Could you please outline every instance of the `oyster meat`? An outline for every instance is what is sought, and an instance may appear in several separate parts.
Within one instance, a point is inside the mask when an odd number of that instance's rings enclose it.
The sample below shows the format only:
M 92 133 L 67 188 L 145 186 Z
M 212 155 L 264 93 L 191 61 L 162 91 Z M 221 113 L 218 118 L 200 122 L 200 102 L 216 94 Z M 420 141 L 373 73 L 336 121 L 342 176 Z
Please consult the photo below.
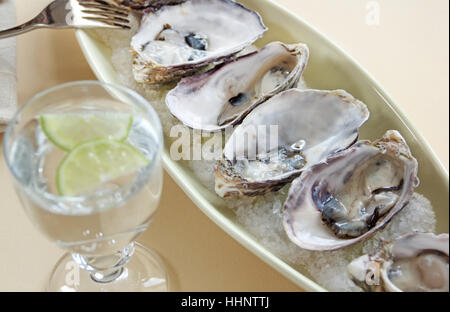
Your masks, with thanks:
M 293 182 L 283 209 L 283 223 L 287 234 L 292 241 L 302 248 L 316 251 L 335 250 L 357 243 L 370 237 L 377 231 L 385 227 L 391 219 L 407 205 L 415 189 L 420 184 L 417 175 L 418 165 L 403 137 L 396 131 L 388 131 L 383 138 L 374 142 L 360 141 L 349 149 L 331 156 L 324 162 L 310 168 Z
M 401 237 L 391 242 L 383 242 L 375 255 L 365 255 L 356 259 L 348 265 L 348 272 L 352 280 L 359 286 L 367 291 L 408 292 L 449 292 L 449 238 L 448 234 L 437 235 L 430 233 L 413 233 Z
M 163 6 L 157 11 L 144 14 L 139 31 L 132 39 L 131 43 L 133 58 L 133 73 L 137 81 L 149 84 L 160 84 L 170 82 L 197 73 L 211 65 L 220 63 L 236 54 L 264 35 L 267 29 L 263 24 L 261 16 L 257 13 L 232 0 L 189 0 L 177 5 Z
M 290 89 L 275 96 L 257 107 L 247 116 L 230 137 L 225 146 L 223 156 L 216 168 L 215 175 L 216 193 L 224 198 L 231 195 L 248 196 L 255 196 L 278 190 L 298 176 L 306 169 L 325 160 L 329 155 L 345 149 L 353 144 L 358 139 L 358 131 L 361 126 L 369 117 L 369 111 L 365 105 L 343 90 L 330 91 Z
M 174 5 L 182 3 L 188 0 L 105 0 L 109 2 L 112 1 L 121 6 L 138 11 L 147 9 L 155 11 L 163 6 L 168 5 Z
M 239 122 L 253 109 L 271 97 L 297 84 L 306 66 L 309 55 L 308 47 L 304 44 L 288 45 L 278 42 L 273 42 L 258 51 L 240 57 L 225 63 L 201 75 L 182 79 L 176 88 L 169 92 L 166 98 L 166 102 L 172 114 L 189 127 L 206 131 L 216 131 L 224 129 Z

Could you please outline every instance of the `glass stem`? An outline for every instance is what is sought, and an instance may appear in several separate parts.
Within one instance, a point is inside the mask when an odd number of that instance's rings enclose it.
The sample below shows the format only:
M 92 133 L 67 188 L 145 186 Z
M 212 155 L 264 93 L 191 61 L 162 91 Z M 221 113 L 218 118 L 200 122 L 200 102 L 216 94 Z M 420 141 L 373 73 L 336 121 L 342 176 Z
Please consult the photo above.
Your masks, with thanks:
M 79 254 L 72 254 L 72 258 L 79 266 L 82 269 L 89 271 L 91 277 L 95 282 L 102 283 L 109 283 L 114 281 L 121 276 L 124 271 L 124 266 L 128 263 L 132 256 L 134 252 L 134 242 L 123 249 L 111 255 L 101 256 L 86 256 Z

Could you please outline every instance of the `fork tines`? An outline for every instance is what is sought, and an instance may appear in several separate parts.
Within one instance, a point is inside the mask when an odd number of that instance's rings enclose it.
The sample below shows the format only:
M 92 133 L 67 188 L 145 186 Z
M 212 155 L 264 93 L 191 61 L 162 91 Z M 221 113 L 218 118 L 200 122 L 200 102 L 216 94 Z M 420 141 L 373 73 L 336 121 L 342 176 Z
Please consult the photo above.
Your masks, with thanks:
M 126 9 L 105 1 L 99 0 L 77 0 L 81 7 L 82 18 L 88 20 L 105 24 L 114 27 L 119 27 L 121 28 L 130 29 L 128 16 L 130 12 Z

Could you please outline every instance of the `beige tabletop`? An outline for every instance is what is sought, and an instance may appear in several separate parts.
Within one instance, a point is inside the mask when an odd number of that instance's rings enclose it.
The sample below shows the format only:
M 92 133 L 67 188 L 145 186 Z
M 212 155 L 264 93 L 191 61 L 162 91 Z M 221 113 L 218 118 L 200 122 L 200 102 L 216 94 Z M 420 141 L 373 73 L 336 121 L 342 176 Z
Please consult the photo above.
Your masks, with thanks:
M 392 95 L 429 142 L 448 170 L 449 108 L 449 50 L 448 46 L 449 2 L 445 0 L 381 0 L 377 1 L 355 0 L 276 0 L 315 26 L 357 59 L 381 84 Z M 194 205 L 169 176 L 165 175 L 164 193 L 159 211 L 150 229 L 140 238 L 140 242 L 152 247 L 163 257 L 171 275 L 172 290 L 179 291 L 300 291 L 298 287 L 283 277 L 240 245 L 216 226 Z M 2 154 L 0 161 L 0 291 L 42 291 L 53 266 L 63 252 L 44 238 L 32 225 L 25 215 L 13 190 Z M 72 30 L 61 31 L 41 30 L 18 37 L 18 84 L 20 105 L 37 92 L 60 83 L 76 80 L 95 79 L 78 46 Z M 17 0 L 18 21 L 22 22 L 32 17 L 50 0 Z

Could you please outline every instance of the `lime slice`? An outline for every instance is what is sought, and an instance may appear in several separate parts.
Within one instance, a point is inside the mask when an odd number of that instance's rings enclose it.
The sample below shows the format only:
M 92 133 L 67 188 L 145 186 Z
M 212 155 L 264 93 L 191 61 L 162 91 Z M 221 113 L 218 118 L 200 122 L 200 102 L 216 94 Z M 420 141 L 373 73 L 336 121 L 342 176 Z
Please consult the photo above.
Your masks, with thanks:
M 56 185 L 59 193 L 63 196 L 75 196 L 94 191 L 104 184 L 121 177 L 129 175 L 135 172 L 139 169 L 149 165 L 149 160 L 138 150 L 127 143 L 106 139 L 99 139 L 80 144 L 76 147 L 66 156 L 57 169 Z
M 65 151 L 69 151 L 77 145 L 83 142 L 101 138 L 107 138 L 119 141 L 125 140 L 128 136 L 133 120 L 131 115 L 118 113 L 106 112 L 93 112 L 91 113 L 76 113 L 54 114 L 45 114 L 40 117 L 41 126 L 48 139 L 57 146 Z

